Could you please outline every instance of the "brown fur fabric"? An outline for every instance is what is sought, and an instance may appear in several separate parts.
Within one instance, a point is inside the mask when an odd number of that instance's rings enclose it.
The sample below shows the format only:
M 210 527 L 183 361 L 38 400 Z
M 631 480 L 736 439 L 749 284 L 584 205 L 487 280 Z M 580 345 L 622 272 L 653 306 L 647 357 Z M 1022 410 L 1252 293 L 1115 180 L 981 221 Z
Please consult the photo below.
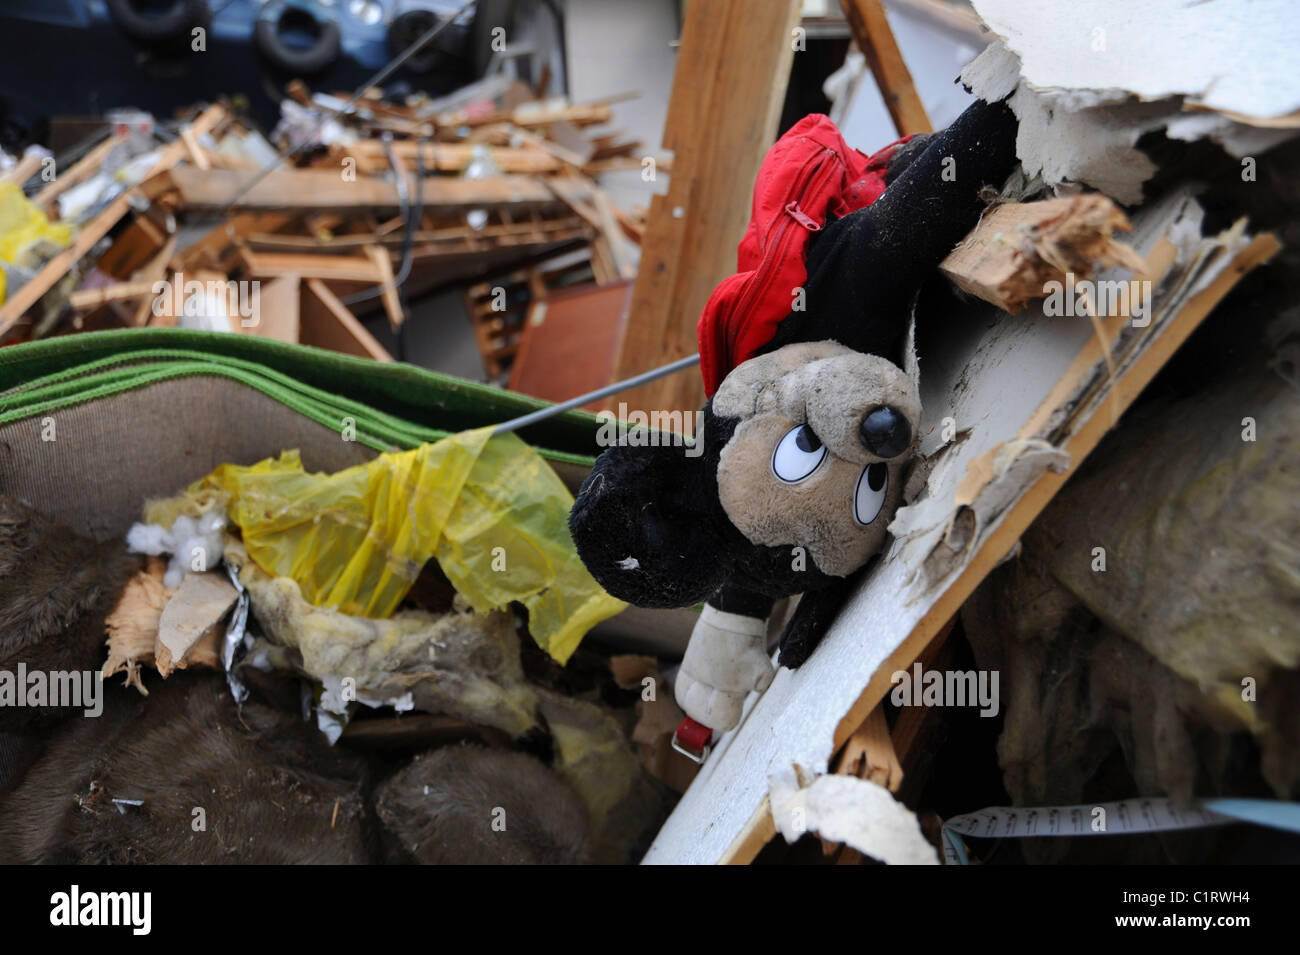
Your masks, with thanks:
M 467 746 L 452 746 L 419 755 L 409 766 L 377 788 L 376 807 L 381 821 L 409 855 L 422 864 L 578 864 L 589 860 L 587 810 L 578 795 L 540 762 L 526 754 Z
M 129 576 L 141 565 L 141 558 L 128 553 L 122 540 L 96 543 L 0 494 L 0 669 L 15 672 L 20 661 L 30 670 L 99 670 L 104 660 L 104 620 L 115 605 Z M 81 715 L 81 709 L 48 707 L 0 707 L 0 731 L 18 729 L 36 722 Z
M 40 759 L 14 788 L 0 796 L 0 863 L 345 863 L 370 861 L 360 781 L 366 775 L 361 760 L 330 748 L 315 726 L 295 715 L 246 704 L 243 717 L 253 730 L 242 727 L 221 674 L 185 672 L 154 683 L 149 696 L 108 685 L 103 716 L 73 720 L 55 728 Z M 197 808 L 203 811 L 206 829 L 196 829 Z M 114 804 L 114 799 L 142 800 L 141 806 Z

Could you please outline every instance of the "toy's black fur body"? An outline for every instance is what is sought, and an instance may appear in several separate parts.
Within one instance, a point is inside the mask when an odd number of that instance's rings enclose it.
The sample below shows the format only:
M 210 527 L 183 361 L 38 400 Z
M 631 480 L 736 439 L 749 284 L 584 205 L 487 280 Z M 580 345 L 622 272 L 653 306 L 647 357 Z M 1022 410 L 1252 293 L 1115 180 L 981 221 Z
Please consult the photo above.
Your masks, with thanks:
M 781 663 L 793 667 L 804 661 L 852 588 L 856 573 L 841 578 L 791 561 L 791 546 L 764 547 L 754 543 L 738 530 L 721 505 L 717 478 L 720 456 L 735 432 L 738 420 L 717 415 L 710 400 L 703 411 L 703 452 L 693 459 L 672 446 L 621 446 L 604 451 L 580 492 L 570 517 L 572 536 L 589 571 L 613 595 L 643 607 L 684 607 L 705 600 L 720 609 L 756 617 L 767 613 L 774 598 L 799 593 L 805 594 L 782 640 Z M 975 225 L 984 206 L 980 191 L 986 186 L 1000 187 L 1015 166 L 1016 121 L 1007 105 L 976 102 L 947 129 L 902 148 L 891 163 L 887 190 L 870 206 L 824 226 L 807 250 L 806 310 L 787 315 L 763 353 L 801 342 L 835 341 L 856 351 L 900 362 L 911 305 L 919 287 L 953 246 Z

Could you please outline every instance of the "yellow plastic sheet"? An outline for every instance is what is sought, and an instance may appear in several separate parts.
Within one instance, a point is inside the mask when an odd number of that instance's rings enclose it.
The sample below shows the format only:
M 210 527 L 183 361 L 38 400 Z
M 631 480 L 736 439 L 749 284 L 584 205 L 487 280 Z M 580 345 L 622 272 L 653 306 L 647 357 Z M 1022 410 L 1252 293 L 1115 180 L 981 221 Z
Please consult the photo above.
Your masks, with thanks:
M 66 224 L 50 223 L 42 211 L 25 197 L 19 185 L 11 182 L 2 182 L 0 186 L 0 259 L 11 264 L 34 265 L 23 261 L 26 252 L 34 243 L 46 239 L 60 247 L 67 247 L 72 235 L 72 228 Z M 4 275 L 0 270 L 0 303 L 5 299 Z
M 478 612 L 487 612 L 517 600 L 528 609 L 531 635 L 555 660 L 564 663 L 591 627 L 627 606 L 604 592 L 577 557 L 566 523 L 574 499 L 543 459 L 513 433 L 492 438 L 490 427 L 457 434 L 406 452 L 382 454 L 371 462 L 330 475 L 305 473 L 296 450 L 251 466 L 222 465 L 189 490 L 217 488 L 230 495 L 228 517 L 241 528 L 247 552 L 266 572 L 295 579 L 309 603 L 355 616 L 387 617 L 395 610 L 424 565 L 434 557 L 452 584 Z

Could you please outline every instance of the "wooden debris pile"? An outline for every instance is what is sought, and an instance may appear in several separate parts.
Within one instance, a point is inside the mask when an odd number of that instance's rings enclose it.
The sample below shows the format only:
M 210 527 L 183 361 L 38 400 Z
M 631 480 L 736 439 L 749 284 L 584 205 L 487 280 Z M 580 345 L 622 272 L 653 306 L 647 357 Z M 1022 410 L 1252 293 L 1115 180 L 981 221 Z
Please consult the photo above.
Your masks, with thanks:
M 377 90 L 355 102 L 309 92 L 293 83 L 273 147 L 224 105 L 210 105 L 179 127 L 173 139 L 150 154 L 133 182 L 117 176 L 117 196 L 76 226 L 72 240 L 0 300 L 0 340 L 6 343 L 85 329 L 179 325 L 267 336 L 382 360 L 391 356 L 357 318 L 382 308 L 395 333 L 406 321 L 409 299 L 436 289 L 464 287 L 487 375 L 503 378 L 516 352 L 529 308 L 547 294 L 545 275 L 562 276 L 564 284 L 615 282 L 633 277 L 645 214 L 618 208 L 595 180 L 602 172 L 641 167 L 642 144 L 600 128 L 611 121 L 611 100 L 583 104 L 537 99 L 518 83 L 498 97 L 435 113 L 428 104 L 402 105 L 385 101 Z M 6 176 L 25 187 L 33 205 L 57 224 L 61 199 L 102 173 L 101 167 L 136 134 L 114 130 L 65 171 L 46 176 L 38 154 L 27 155 Z M 508 287 L 514 300 L 506 304 L 491 290 Z

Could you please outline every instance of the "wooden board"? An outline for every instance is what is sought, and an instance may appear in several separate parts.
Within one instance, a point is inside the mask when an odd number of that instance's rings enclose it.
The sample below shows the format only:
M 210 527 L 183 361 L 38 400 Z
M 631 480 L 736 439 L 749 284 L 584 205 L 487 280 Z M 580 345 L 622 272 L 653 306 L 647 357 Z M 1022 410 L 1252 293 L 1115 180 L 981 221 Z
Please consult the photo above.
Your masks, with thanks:
M 391 356 L 327 286 L 320 279 L 307 279 L 302 283 L 299 317 L 299 343 L 380 361 L 393 361 Z
M 619 281 L 610 284 L 581 286 L 553 293 L 541 303 L 534 303 L 525 322 L 521 344 L 512 368 L 509 389 L 554 402 L 563 401 L 607 384 L 612 373 L 617 342 L 628 312 L 631 281 Z M 622 396 L 596 401 L 587 408 L 593 411 L 615 406 Z
M 856 44 L 863 53 L 879 89 L 883 101 L 900 136 L 933 132 L 932 127 L 888 22 L 881 0 L 840 0 Z
M 155 196 L 175 191 L 183 208 L 191 210 L 300 210 L 378 213 L 399 211 L 401 204 L 396 184 L 362 176 L 350 181 L 338 171 L 315 169 L 279 169 L 249 186 L 257 174 L 236 170 L 183 168 L 176 168 L 148 185 Z M 541 181 L 525 176 L 506 175 L 476 180 L 433 175 L 424 177 L 421 188 L 424 212 L 434 214 L 498 207 L 517 209 L 557 206 L 557 200 Z M 409 177 L 408 195 L 414 197 L 414 177 Z
M 245 327 L 241 318 L 236 318 L 234 322 L 238 331 L 287 342 L 295 343 L 299 341 L 300 327 L 300 277 L 294 273 L 260 284 L 258 291 L 257 310 L 249 320 L 253 323 Z
M 979 302 L 948 316 L 931 316 L 930 348 L 921 350 L 923 417 L 921 452 L 935 461 L 925 497 L 900 511 L 890 529 L 897 539 L 843 610 L 810 660 L 797 671 L 781 669 L 765 695 L 750 698 L 740 726 L 722 737 L 706 765 L 659 834 L 644 861 L 658 863 L 749 862 L 776 831 L 767 798 L 769 779 L 800 771 L 807 776 L 827 773 L 830 758 L 888 692 L 892 672 L 909 666 L 1016 541 L 1130 403 L 1240 276 L 1272 255 L 1279 246 L 1272 237 L 1229 236 L 1215 261 L 1185 256 L 1159 281 L 1170 260 L 1166 235 L 1186 198 L 1176 197 L 1135 217 L 1135 245 L 1144 256 L 1157 294 L 1155 316 L 1147 328 L 1127 327 L 1125 318 L 1108 319 L 1107 340 L 1115 345 L 1112 377 L 1092 325 L 1087 319 L 1048 318 L 1037 304 L 1015 316 L 1002 315 Z M 1062 473 L 1044 469 L 1007 473 L 1006 482 L 984 482 L 971 500 L 973 513 L 1005 494 L 1004 508 L 981 516 L 964 549 L 946 561 L 948 519 L 958 514 L 985 459 L 1030 439 L 1046 441 L 1067 464 Z M 950 416 L 966 437 L 942 450 L 943 421 Z
M 700 313 L 714 287 L 736 268 L 736 247 L 748 222 L 754 180 L 764 154 L 775 138 L 793 55 L 792 31 L 799 18 L 798 0 L 718 0 L 688 5 L 678 56 L 663 145 L 675 152 L 667 194 L 652 199 L 628 321 L 614 373 L 615 381 L 697 352 L 696 327 Z M 634 408 L 694 412 L 705 400 L 699 373 L 677 374 L 629 392 L 625 400 Z

